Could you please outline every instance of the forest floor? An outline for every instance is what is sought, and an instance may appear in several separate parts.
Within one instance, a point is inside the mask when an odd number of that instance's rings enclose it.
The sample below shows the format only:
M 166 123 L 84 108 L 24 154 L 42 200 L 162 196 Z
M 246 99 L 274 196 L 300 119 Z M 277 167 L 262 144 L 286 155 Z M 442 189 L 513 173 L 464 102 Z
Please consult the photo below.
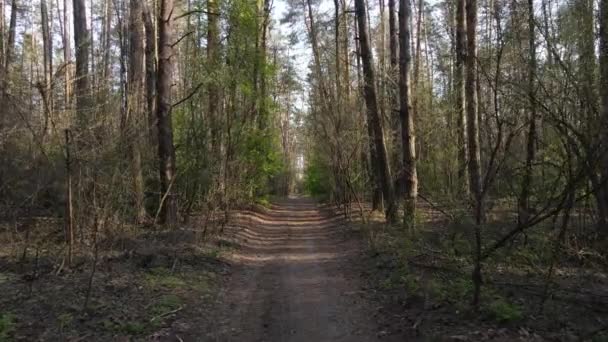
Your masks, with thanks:
M 381 341 L 604 341 L 608 320 L 608 281 L 603 257 L 585 255 L 574 259 L 564 252 L 549 288 L 549 296 L 541 313 L 538 306 L 546 281 L 544 271 L 549 257 L 516 241 L 505 254 L 486 265 L 483 304 L 479 313 L 470 311 L 470 246 L 459 230 L 429 214 L 431 210 L 423 207 L 417 234 L 409 235 L 398 227 L 385 226 L 379 214 L 371 215 L 366 223 L 354 219 L 349 221 L 335 209 L 306 198 L 274 200 L 267 208 L 257 207 L 233 212 L 229 224 L 212 238 L 205 237 L 201 223 L 195 220 L 187 227 L 172 231 L 133 227 L 104 233 L 113 239 L 98 242 L 99 253 L 85 244 L 79 248 L 72 268 L 60 267 L 64 250 L 61 243 L 61 231 L 50 222 L 39 222 L 29 227 L 31 235 L 21 227 L 4 230 L 0 237 L 0 245 L 9 247 L 0 251 L 0 341 Z M 539 236 L 530 235 L 530 240 L 538 245 Z

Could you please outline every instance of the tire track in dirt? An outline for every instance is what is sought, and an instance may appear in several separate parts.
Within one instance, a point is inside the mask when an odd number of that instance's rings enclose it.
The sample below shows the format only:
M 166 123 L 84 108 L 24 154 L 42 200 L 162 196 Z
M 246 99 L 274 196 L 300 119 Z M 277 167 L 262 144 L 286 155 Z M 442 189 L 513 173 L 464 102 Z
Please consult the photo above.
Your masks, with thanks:
M 242 246 L 234 255 L 233 275 L 228 285 L 220 295 L 218 307 L 219 324 L 209 338 L 216 341 L 379 341 L 373 315 L 374 311 L 362 296 L 360 279 L 356 266 L 361 247 L 359 241 L 350 238 L 341 226 L 340 219 L 324 212 L 310 199 L 292 198 L 277 202 L 265 213 L 242 213 L 237 216 L 231 229 L 235 241 Z

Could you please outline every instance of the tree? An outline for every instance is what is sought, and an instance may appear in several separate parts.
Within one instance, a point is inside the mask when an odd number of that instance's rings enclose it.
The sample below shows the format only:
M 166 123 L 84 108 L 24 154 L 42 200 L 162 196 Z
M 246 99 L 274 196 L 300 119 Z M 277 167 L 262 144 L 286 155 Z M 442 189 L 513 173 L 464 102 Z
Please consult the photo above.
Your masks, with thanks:
M 142 168 L 141 143 L 141 136 L 140 132 L 141 124 L 146 117 L 145 112 L 145 98 L 144 94 L 145 72 L 145 52 L 144 43 L 145 39 L 144 28 L 144 12 L 141 0 L 130 0 L 129 33 L 129 67 L 127 91 L 128 92 L 127 109 L 127 123 L 123 133 L 123 138 L 130 153 L 132 178 L 133 178 L 133 198 L 136 223 L 142 223 L 146 217 L 146 211 L 144 205 L 144 184 Z
M 479 299 L 481 282 L 481 226 L 483 218 L 483 200 L 481 172 L 481 165 L 480 161 L 481 157 L 479 139 L 479 128 L 477 95 L 477 47 L 476 43 L 477 13 L 477 0 L 466 0 L 466 17 L 467 45 L 465 94 L 466 98 L 468 145 L 469 156 L 468 165 L 470 191 L 473 198 L 474 215 L 476 223 L 475 226 L 475 266 L 473 272 L 473 279 L 475 287 L 474 294 L 473 305 L 477 307 L 479 303 Z
M 161 185 L 161 215 L 163 223 L 173 227 L 177 222 L 177 199 L 174 188 L 176 175 L 176 158 L 173 137 L 173 129 L 171 117 L 172 111 L 172 91 L 174 55 L 173 44 L 173 23 L 174 5 L 173 0 L 161 0 L 158 21 L 158 66 L 156 108 L 157 118 L 158 140 L 159 169 Z
M 454 87 L 456 116 L 456 120 L 458 159 L 458 188 L 466 194 L 468 194 L 468 181 L 467 162 L 468 158 L 467 141 L 466 109 L 465 92 L 465 71 L 464 66 L 466 59 L 467 48 L 466 39 L 465 10 L 465 0 L 456 0 L 456 25 L 455 54 L 456 52 L 454 71 Z
M 602 133 L 601 140 L 601 151 L 602 160 L 601 165 L 602 187 L 600 190 L 600 201 L 598 201 L 600 211 L 608 209 L 608 0 L 600 0 L 599 28 L 600 26 L 599 39 L 600 40 L 599 47 L 600 57 L 599 61 L 600 69 L 600 74 L 599 91 L 600 89 L 601 129 Z M 600 234 L 605 237 L 608 236 L 608 231 L 606 217 L 600 216 Z
M 76 90 L 75 90 L 77 110 L 79 121 L 79 126 L 82 130 L 88 128 L 90 122 L 90 99 L 89 78 L 90 36 L 87 28 L 85 0 L 73 0 L 74 39 L 76 51 L 76 70 L 75 74 L 76 82 Z
M 394 194 L 394 190 L 388 156 L 384 140 L 384 133 L 378 109 L 378 105 L 375 85 L 376 85 L 373 59 L 368 32 L 365 4 L 363 0 L 355 0 L 355 14 L 357 18 L 360 47 L 364 78 L 364 96 L 369 120 L 368 124 L 372 126 L 374 134 L 374 145 L 380 172 L 379 176 L 386 207 L 386 217 L 389 222 L 395 222 L 396 218 L 396 210 Z
M 411 25 L 411 3 L 407 0 L 400 0 L 399 15 L 400 49 L 399 76 L 400 111 L 403 157 L 403 182 L 406 191 L 405 196 L 404 225 L 408 228 L 413 228 L 415 220 L 416 206 L 416 201 L 418 194 L 418 181 L 416 165 L 416 150 L 414 123 L 414 115 L 411 104 L 411 87 L 410 83 L 411 61 L 410 27 Z

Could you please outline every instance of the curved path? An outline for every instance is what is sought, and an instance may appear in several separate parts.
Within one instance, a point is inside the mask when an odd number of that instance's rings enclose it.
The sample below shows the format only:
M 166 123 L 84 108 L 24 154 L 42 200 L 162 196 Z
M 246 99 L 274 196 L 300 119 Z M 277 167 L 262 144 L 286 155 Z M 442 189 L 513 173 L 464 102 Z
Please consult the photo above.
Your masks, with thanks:
M 379 340 L 373 317 L 374 311 L 362 297 L 362 289 L 356 264 L 359 254 L 360 243 L 355 239 L 348 238 L 349 234 L 342 227 L 339 218 L 324 212 L 310 199 L 293 198 L 277 202 L 264 214 L 250 212 L 237 215 L 233 229 L 235 240 L 242 246 L 234 256 L 236 266 L 230 284 L 220 296 L 220 321 L 213 334 L 213 340 L 220 341 L 373 341 Z

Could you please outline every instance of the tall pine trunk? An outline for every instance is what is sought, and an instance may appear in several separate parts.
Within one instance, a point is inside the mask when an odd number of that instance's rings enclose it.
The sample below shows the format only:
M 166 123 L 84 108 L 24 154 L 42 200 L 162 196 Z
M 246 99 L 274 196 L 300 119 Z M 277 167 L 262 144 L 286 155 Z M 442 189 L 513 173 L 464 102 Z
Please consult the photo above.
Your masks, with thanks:
M 171 92 L 174 65 L 173 34 L 173 22 L 174 4 L 173 0 L 161 0 L 158 21 L 158 67 L 156 107 L 157 114 L 159 168 L 161 187 L 161 219 L 164 224 L 171 226 L 177 224 L 177 199 L 175 192 L 176 162 L 171 115 L 172 109 L 172 90 Z
M 361 55 L 361 60 L 363 65 L 364 83 L 364 96 L 368 113 L 374 133 L 374 145 L 376 150 L 377 162 L 380 168 L 380 182 L 382 189 L 386 206 L 386 215 L 387 221 L 394 223 L 397 217 L 393 184 L 390 167 L 388 159 L 388 155 L 384 141 L 384 133 L 379 112 L 375 84 L 375 73 L 373 67 L 374 66 L 367 25 L 365 2 L 364 0 L 355 0 L 355 13 L 357 17 Z
M 130 0 L 129 35 L 129 63 L 127 93 L 128 98 L 127 107 L 127 123 L 123 137 L 130 155 L 131 169 L 133 185 L 133 200 L 135 215 L 135 222 L 142 223 L 146 217 L 146 211 L 144 205 L 144 185 L 142 168 L 141 145 L 141 133 L 142 122 L 145 122 L 145 102 L 144 91 L 145 73 L 144 58 L 145 54 L 144 45 L 144 38 L 143 9 L 141 0 Z
M 608 0 L 600 0 L 600 8 L 599 23 L 600 30 L 599 35 L 600 40 L 599 47 L 600 57 L 599 61 L 600 67 L 600 81 L 599 85 L 601 106 L 600 110 L 601 120 L 601 151 L 602 155 L 601 172 L 602 180 L 601 178 L 602 187 L 600 193 L 599 206 L 602 206 L 604 210 L 608 209 Z M 599 234 L 605 238 L 608 237 L 607 216 L 600 217 L 598 226 Z M 599 213 L 606 215 L 605 213 Z
M 399 13 L 400 50 L 399 67 L 399 82 L 400 110 L 401 130 L 403 154 L 403 169 L 402 176 L 405 189 L 404 204 L 404 224 L 406 228 L 413 228 L 415 223 L 416 201 L 418 193 L 418 182 L 416 164 L 414 117 L 414 112 L 411 105 L 411 86 L 410 82 L 411 70 L 410 29 L 412 12 L 409 0 L 400 0 Z
M 84 0 L 73 0 L 74 37 L 76 51 L 76 74 L 75 72 L 76 84 L 75 94 L 76 96 L 76 106 L 79 129 L 86 129 L 90 126 L 91 113 L 89 113 L 90 107 L 89 72 L 89 61 L 90 35 L 87 27 L 86 14 L 86 6 Z
M 456 40 L 455 44 L 456 54 L 455 64 L 454 87 L 456 116 L 458 160 L 458 175 L 457 173 L 458 190 L 466 195 L 469 193 L 467 163 L 468 159 L 467 140 L 465 88 L 465 73 L 464 66 L 467 52 L 466 39 L 465 10 L 465 0 L 457 0 L 456 5 Z
M 477 23 L 477 0 L 466 0 L 467 49 L 466 64 L 466 83 L 465 87 L 467 118 L 468 143 L 469 157 L 468 166 L 470 191 L 473 198 L 474 215 L 476 224 L 474 228 L 476 246 L 474 258 L 475 262 L 472 278 L 474 285 L 473 307 L 477 308 L 479 304 L 479 300 L 481 285 L 481 226 L 483 218 L 483 207 L 481 171 L 480 161 L 481 157 L 479 138 L 479 126 L 477 102 L 477 71 L 476 67 L 477 61 L 476 29 Z

